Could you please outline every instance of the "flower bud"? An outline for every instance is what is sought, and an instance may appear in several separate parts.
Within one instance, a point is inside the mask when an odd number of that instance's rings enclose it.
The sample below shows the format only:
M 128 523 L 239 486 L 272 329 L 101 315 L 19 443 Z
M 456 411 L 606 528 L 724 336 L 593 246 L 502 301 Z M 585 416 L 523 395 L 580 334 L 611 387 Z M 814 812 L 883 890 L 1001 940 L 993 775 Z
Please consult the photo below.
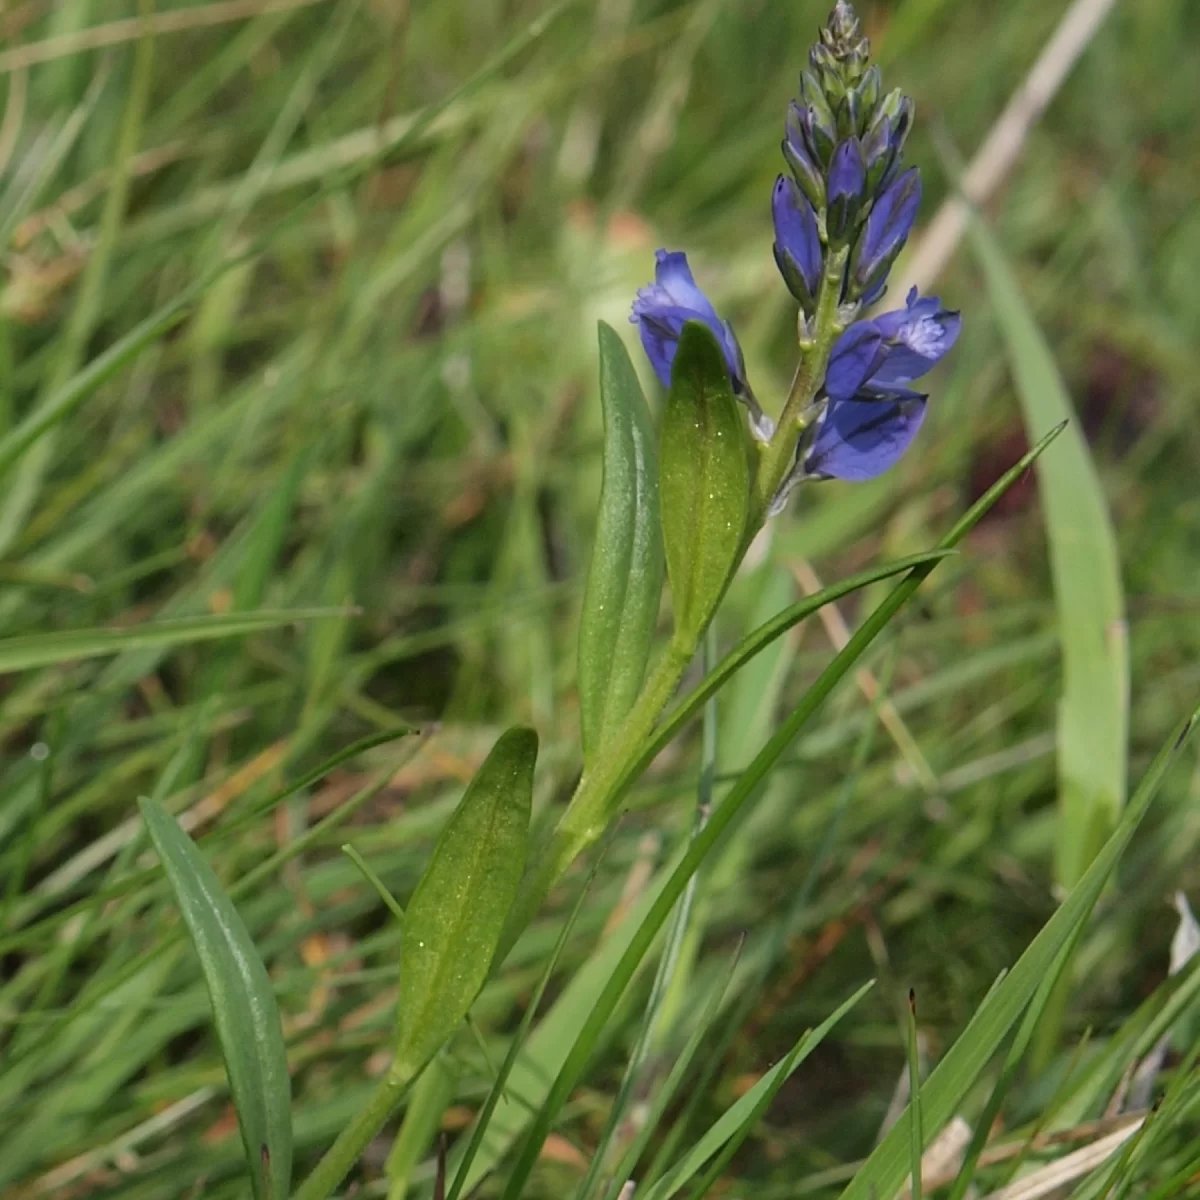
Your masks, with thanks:
M 874 203 L 851 259 L 848 293 L 853 298 L 861 297 L 865 303 L 870 303 L 882 293 L 883 285 L 890 268 L 903 248 L 914 224 L 921 198 L 921 185 L 919 171 L 913 167 L 894 181 Z
M 827 227 L 830 238 L 840 238 L 853 225 L 862 202 L 866 179 L 866 168 L 860 143 L 856 137 L 850 137 L 838 145 L 830 165 L 828 179 L 828 202 Z
M 794 101 L 789 108 L 785 138 L 782 144 L 782 151 L 795 182 L 816 211 L 824 210 L 826 201 L 826 192 L 823 172 L 814 158 L 810 142 L 805 131 L 805 113 Z
M 816 216 L 809 202 L 792 181 L 781 175 L 777 180 L 773 195 L 772 206 L 775 232 L 774 255 L 781 274 L 805 314 L 813 314 L 816 308 L 815 298 L 819 285 L 823 263 L 823 252 Z

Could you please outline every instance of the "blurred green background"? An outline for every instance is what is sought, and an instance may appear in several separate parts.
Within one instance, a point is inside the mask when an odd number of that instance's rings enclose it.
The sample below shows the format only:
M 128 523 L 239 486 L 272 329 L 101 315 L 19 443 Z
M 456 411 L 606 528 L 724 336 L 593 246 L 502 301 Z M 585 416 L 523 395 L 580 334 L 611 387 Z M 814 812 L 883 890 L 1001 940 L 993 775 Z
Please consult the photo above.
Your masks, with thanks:
M 578 770 L 574 629 L 600 479 L 595 321 L 606 318 L 634 344 L 627 308 L 660 246 L 688 250 L 698 280 L 737 327 L 760 400 L 777 410 L 794 364 L 794 307 L 772 263 L 769 204 L 785 110 L 826 0 L 579 0 L 551 9 L 524 0 L 171 3 L 10 0 L 0 15 L 0 637 L 266 609 L 338 608 L 339 614 L 192 645 L 117 645 L 103 658 L 60 652 L 0 678 L 0 1113 L 0 1190 L 11 1196 L 239 1195 L 238 1147 L 198 972 L 139 830 L 136 796 L 152 793 L 183 814 L 226 883 L 246 880 L 238 902 L 279 986 L 293 1066 L 301 1158 L 321 1149 L 387 1061 L 397 939 L 384 907 L 337 847 L 350 840 L 404 898 L 462 785 L 504 725 L 531 721 L 543 738 L 536 803 L 561 804 Z M 682 1126 L 698 1129 L 867 977 L 880 983 L 791 1082 L 728 1172 L 762 1200 L 867 1153 L 904 1069 L 904 996 L 917 988 L 925 1050 L 935 1060 L 1052 911 L 1059 630 L 1036 480 L 1017 486 L 883 641 L 867 665 L 894 705 L 879 728 L 860 687 L 844 686 L 772 781 L 751 819 L 702 877 L 688 963 L 658 1050 L 665 1060 L 738 939 L 745 938 L 729 1020 Z M 1133 780 L 1200 686 L 1200 288 L 1199 7 L 1191 0 L 1119 0 L 985 213 L 1050 344 L 1093 453 L 1119 541 L 1129 622 Z M 964 244 L 936 289 L 966 320 L 913 453 L 879 482 L 806 489 L 735 587 L 716 631 L 722 647 L 796 597 L 806 568 L 827 581 L 888 556 L 925 549 L 1026 447 L 1009 358 L 976 262 Z M 1064 0 L 862 2 L 860 9 L 889 86 L 904 86 L 918 106 L 909 156 L 925 173 L 925 224 L 950 190 L 945 162 L 972 154 L 1063 16 Z M 1064 1056 L 1087 1028 L 1098 1045 L 1166 975 L 1174 889 L 1200 885 L 1200 773 L 1176 770 L 1085 940 L 1064 1020 Z M 656 763 L 610 848 L 564 957 L 561 985 L 690 827 L 699 740 L 692 734 Z M 721 777 L 745 763 L 832 652 L 816 621 L 755 663 L 720 700 Z M 580 1178 L 634 1037 L 647 977 L 570 1108 L 535 1179 L 546 1196 L 567 1194 Z M 583 877 L 569 879 L 476 1008 L 486 1039 L 511 1028 Z M 487 1062 L 466 1037 L 432 1126 L 460 1130 L 487 1091 Z M 183 296 L 176 319 L 97 387 L 88 366 Z M 358 739 L 400 731 L 410 721 L 433 731 L 364 750 L 265 812 L 270 797 Z M 1014 1120 L 1044 1104 L 1055 1070 L 1017 1090 Z M 423 1147 L 412 1188 L 427 1192 L 432 1172 Z M 386 1142 L 362 1178 L 377 1180 Z

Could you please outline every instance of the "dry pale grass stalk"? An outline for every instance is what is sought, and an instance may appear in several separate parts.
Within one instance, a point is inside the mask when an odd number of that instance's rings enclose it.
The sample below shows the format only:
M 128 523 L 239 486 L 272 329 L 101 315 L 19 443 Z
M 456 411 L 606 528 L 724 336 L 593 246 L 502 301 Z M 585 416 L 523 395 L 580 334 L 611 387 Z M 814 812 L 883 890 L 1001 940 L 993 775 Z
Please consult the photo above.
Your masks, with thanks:
M 952 196 L 941 207 L 907 263 L 903 263 L 889 290 L 893 296 L 904 296 L 914 285 L 923 292 L 931 288 L 957 249 L 967 229 L 970 207 L 984 204 L 1012 170 L 1031 131 L 1115 5 L 1116 0 L 1074 0 L 1026 78 L 1014 94 L 972 160 L 961 181 L 961 195 Z
M 138 17 L 119 20 L 17 47 L 0 53 L 0 74 L 79 53 L 138 40 L 147 32 L 154 36 L 211 27 L 226 23 L 303 8 L 326 2 L 328 0 L 224 0 L 224 2 L 155 14 L 145 18 Z
M 868 668 L 859 668 L 854 675 L 860 690 L 869 703 L 877 706 L 880 723 L 884 726 L 904 758 L 914 777 L 928 795 L 937 795 L 940 791 L 938 779 L 894 704 L 887 698 L 881 698 L 881 687 L 873 674 Z M 839 652 L 850 640 L 850 631 L 837 605 L 833 603 L 822 606 L 818 614 L 830 641 Z M 807 596 L 811 596 L 822 590 L 822 582 L 809 562 L 803 558 L 790 564 L 793 575 Z

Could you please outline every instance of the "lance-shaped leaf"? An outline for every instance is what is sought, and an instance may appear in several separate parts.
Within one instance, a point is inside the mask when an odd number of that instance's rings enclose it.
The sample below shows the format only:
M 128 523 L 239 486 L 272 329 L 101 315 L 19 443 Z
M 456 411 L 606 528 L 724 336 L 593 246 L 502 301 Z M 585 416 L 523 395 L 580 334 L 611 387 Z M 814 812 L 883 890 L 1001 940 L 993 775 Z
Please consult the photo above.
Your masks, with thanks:
M 400 966 L 400 988 L 395 1071 L 408 1079 L 415 1075 L 456 1031 L 484 983 L 524 868 L 537 748 L 537 733 L 524 727 L 506 731 L 481 766 L 442 833 L 406 911 Z
M 256 1200 L 284 1200 L 290 1194 L 292 1151 L 289 1077 L 280 1018 L 270 980 L 243 922 L 210 866 L 177 822 L 151 799 L 139 801 L 143 818 L 173 890 L 200 960 L 210 998 L 217 1035 L 222 1051 Z
M 749 475 L 744 417 L 733 394 L 723 355 L 712 333 L 703 324 L 690 321 L 685 325 L 673 366 L 672 384 L 667 399 L 660 450 L 662 523 L 668 578 L 672 597 L 677 637 L 693 638 L 704 628 L 721 598 L 735 566 L 747 518 Z
M 648 409 L 638 379 L 622 340 L 610 326 L 599 323 L 600 385 L 604 424 L 603 478 L 595 541 L 585 591 L 579 631 L 578 669 L 584 761 L 589 764 L 628 712 L 640 689 L 655 627 L 662 585 L 663 553 L 659 519 L 659 489 L 657 455 Z

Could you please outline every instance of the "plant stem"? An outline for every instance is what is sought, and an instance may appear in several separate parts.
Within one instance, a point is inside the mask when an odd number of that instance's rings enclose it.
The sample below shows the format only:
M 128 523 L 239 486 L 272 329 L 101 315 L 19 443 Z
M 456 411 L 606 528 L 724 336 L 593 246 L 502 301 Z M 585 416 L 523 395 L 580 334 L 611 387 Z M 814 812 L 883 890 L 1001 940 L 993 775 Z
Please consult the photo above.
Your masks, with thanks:
M 398 1074 L 392 1069 L 385 1075 L 364 1107 L 344 1129 L 310 1175 L 293 1195 L 292 1200 L 326 1200 L 353 1167 L 364 1150 L 399 1104 L 411 1081 L 411 1076 Z
M 747 528 L 747 543 L 764 523 L 770 505 L 792 466 L 798 439 L 804 432 L 807 421 L 806 413 L 821 387 L 835 341 L 842 331 L 838 318 L 838 310 L 844 279 L 848 251 L 844 248 L 829 253 L 818 296 L 813 325 L 813 339 L 805 351 L 774 434 L 769 443 L 761 447 L 761 455 L 755 480 L 752 508 Z
M 600 838 L 613 816 L 611 799 L 676 690 L 683 675 L 695 655 L 698 640 L 673 638 L 660 656 L 629 714 L 590 770 L 585 771 L 565 812 L 544 844 L 532 850 L 530 864 L 511 911 L 497 950 L 496 963 L 503 959 L 534 916 L 551 889 L 577 856 Z

